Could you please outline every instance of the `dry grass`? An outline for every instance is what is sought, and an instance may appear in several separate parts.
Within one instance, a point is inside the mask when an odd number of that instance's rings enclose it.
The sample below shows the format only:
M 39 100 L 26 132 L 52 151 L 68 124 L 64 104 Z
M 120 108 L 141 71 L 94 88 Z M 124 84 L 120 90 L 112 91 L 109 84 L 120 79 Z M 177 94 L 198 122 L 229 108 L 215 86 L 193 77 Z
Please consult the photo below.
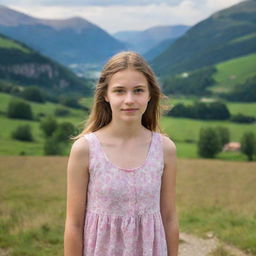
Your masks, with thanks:
M 63 255 L 62 249 L 66 204 L 66 177 L 67 157 L 59 157 L 5 156 L 0 158 L 0 230 L 0 247 L 13 247 L 17 255 Z M 220 218 L 216 215 L 212 225 L 209 221 L 217 213 L 208 212 L 200 209 L 211 209 L 216 206 L 221 211 L 231 211 L 234 216 L 234 222 L 236 226 L 236 218 L 256 219 L 256 200 L 255 196 L 256 172 L 256 163 L 240 162 L 231 162 L 216 160 L 188 159 L 178 159 L 177 192 L 177 204 L 182 230 L 203 235 L 207 231 L 211 231 L 220 238 L 230 237 L 230 232 L 236 232 L 238 227 L 228 223 L 224 230 Z M 226 242 L 233 243 L 243 249 L 249 248 L 252 252 L 252 243 L 246 243 L 246 239 L 240 244 L 231 240 Z M 242 230 L 249 230 L 252 222 L 240 222 Z M 217 218 L 218 223 L 214 223 Z

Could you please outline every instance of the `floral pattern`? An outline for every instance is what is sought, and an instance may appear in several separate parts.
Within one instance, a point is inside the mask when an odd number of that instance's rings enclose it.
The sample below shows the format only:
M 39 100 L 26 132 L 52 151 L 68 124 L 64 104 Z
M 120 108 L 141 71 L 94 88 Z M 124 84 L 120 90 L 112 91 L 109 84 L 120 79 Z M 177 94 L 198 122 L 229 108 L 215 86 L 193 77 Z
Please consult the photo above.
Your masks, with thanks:
M 89 179 L 87 195 L 87 202 L 85 215 L 84 234 L 84 252 L 83 256 L 167 256 L 167 252 L 166 239 L 160 211 L 160 191 L 164 162 L 163 158 L 162 135 L 156 132 L 152 132 L 151 142 L 147 157 L 142 166 L 132 169 L 127 169 L 119 168 L 109 161 L 103 150 L 100 142 L 95 134 L 90 133 L 83 136 L 89 141 Z

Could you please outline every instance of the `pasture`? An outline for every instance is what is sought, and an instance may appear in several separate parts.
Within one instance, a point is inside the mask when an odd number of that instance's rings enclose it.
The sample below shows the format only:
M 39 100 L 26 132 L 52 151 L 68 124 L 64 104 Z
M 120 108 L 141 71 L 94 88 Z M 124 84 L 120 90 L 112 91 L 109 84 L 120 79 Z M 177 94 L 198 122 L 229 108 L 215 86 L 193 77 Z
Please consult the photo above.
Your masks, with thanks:
M 6 112 L 8 104 L 12 97 L 7 94 L 0 93 L 0 122 L 1 126 L 0 137 L 0 155 L 19 155 L 23 152 L 27 155 L 41 156 L 44 155 L 43 148 L 44 140 L 39 121 L 32 121 L 7 118 L 4 113 Z M 177 145 L 177 153 L 179 158 L 198 158 L 197 151 L 197 143 L 199 136 L 199 131 L 201 127 L 210 126 L 226 126 L 230 131 L 231 141 L 240 141 L 243 133 L 251 131 L 256 135 L 255 124 L 239 124 L 226 121 L 208 121 L 185 118 L 175 118 L 163 116 L 161 119 L 161 127 Z M 87 119 L 88 115 L 85 111 L 64 107 L 71 112 L 65 117 L 56 117 L 58 123 L 65 122 L 70 122 L 80 130 L 83 128 L 83 122 Z M 27 124 L 31 125 L 34 142 L 24 142 L 15 140 L 10 137 L 11 131 L 15 130 L 20 124 Z M 256 103 L 231 103 L 227 103 L 229 109 L 232 114 L 240 113 L 255 116 L 256 110 Z M 44 104 L 29 102 L 35 116 L 37 116 L 41 113 L 48 115 L 53 115 L 56 108 L 61 105 L 48 102 Z M 215 156 L 219 159 L 227 160 L 246 161 L 247 157 L 239 152 L 223 152 Z M 187 104 L 192 104 L 194 98 L 174 98 L 170 97 L 167 102 L 170 107 L 180 102 Z M 89 108 L 92 104 L 92 98 L 83 98 L 80 103 Z M 68 156 L 70 144 L 68 144 L 64 150 L 64 155 Z
M 66 168 L 68 160 L 67 156 L 1 156 L 0 177 L 0 248 L 10 248 L 13 256 L 63 256 L 63 238 L 66 204 Z M 256 200 L 255 196 L 256 168 L 255 162 L 240 162 L 216 160 L 190 159 L 178 159 L 177 194 L 177 207 L 180 223 L 180 230 L 203 237 L 210 231 L 224 242 L 234 245 L 256 256 Z

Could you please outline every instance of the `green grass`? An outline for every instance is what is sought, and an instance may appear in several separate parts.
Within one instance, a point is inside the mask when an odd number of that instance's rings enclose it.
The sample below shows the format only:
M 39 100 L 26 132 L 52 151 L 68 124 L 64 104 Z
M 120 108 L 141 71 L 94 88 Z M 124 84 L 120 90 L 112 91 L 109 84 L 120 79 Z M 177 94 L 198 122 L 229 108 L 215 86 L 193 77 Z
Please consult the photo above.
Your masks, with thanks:
M 12 249 L 10 256 L 28 255 L 33 256 L 63 256 L 63 241 L 66 205 L 66 179 L 67 157 L 9 156 L 1 156 L 0 175 L 0 248 Z M 178 159 L 177 186 L 177 207 L 181 231 L 187 232 L 204 238 L 209 231 L 224 243 L 229 243 L 256 256 L 256 210 L 255 191 L 256 165 L 253 163 L 198 159 Z M 228 256 L 215 252 L 214 256 Z
M 12 98 L 9 94 L 0 93 L 0 109 L 3 113 L 0 116 L 1 129 L 0 134 L 0 143 L 1 141 L 0 152 L 1 155 L 18 155 L 22 152 L 24 152 L 28 155 L 43 155 L 43 148 L 44 138 L 39 126 L 40 125 L 38 121 L 34 121 L 14 119 L 7 118 L 4 114 L 7 110 L 8 104 Z M 215 127 L 220 125 L 229 128 L 232 141 L 239 141 L 244 132 L 251 131 L 256 132 L 252 124 L 238 124 L 225 121 L 206 121 L 183 118 L 173 118 L 165 116 L 161 118 L 161 127 L 176 144 L 178 157 L 183 158 L 198 158 L 197 151 L 197 144 L 200 127 L 210 126 Z M 70 108 L 66 108 L 71 112 L 68 116 L 57 118 L 58 123 L 65 122 L 65 121 L 70 122 L 80 130 L 83 128 L 83 122 L 87 119 L 88 115 L 83 111 Z M 34 139 L 34 142 L 24 142 L 11 139 L 11 132 L 19 126 L 19 125 L 29 124 L 31 126 Z M 256 117 L 256 103 L 228 103 L 228 107 L 232 114 L 239 113 L 250 114 Z M 29 102 L 36 117 L 38 114 L 53 115 L 56 108 L 61 105 L 48 102 L 44 104 Z M 246 157 L 240 153 L 224 152 L 217 155 L 217 158 L 227 160 L 246 161 Z M 191 104 L 195 98 L 169 98 L 168 102 L 174 105 L 180 102 L 187 104 Z M 92 98 L 83 98 L 80 103 L 89 107 L 92 105 Z M 68 156 L 70 144 L 64 150 L 64 154 Z
M 228 61 L 222 62 L 216 65 L 217 71 L 217 73 L 212 77 L 216 80 L 216 85 L 209 88 L 209 90 L 217 92 L 227 92 L 231 90 L 237 84 L 239 84 L 245 82 L 247 78 L 252 77 L 250 76 L 256 75 L 255 68 L 256 58 L 256 54 L 251 54 L 249 55 L 233 59 Z
M 250 196 L 255 192 L 254 185 L 256 181 L 256 168 L 255 163 L 238 163 L 234 161 L 229 162 L 217 160 L 179 159 L 178 164 L 177 189 L 177 194 L 178 210 L 181 230 L 207 239 L 207 233 L 211 232 L 218 238 L 225 243 L 233 245 L 245 251 L 250 252 L 254 255 L 256 255 L 256 218 L 256 205 L 255 198 Z
M 17 49 L 25 53 L 30 53 L 31 51 L 24 47 L 23 47 L 17 43 L 9 39 L 7 39 L 0 37 L 0 48 L 10 48 Z

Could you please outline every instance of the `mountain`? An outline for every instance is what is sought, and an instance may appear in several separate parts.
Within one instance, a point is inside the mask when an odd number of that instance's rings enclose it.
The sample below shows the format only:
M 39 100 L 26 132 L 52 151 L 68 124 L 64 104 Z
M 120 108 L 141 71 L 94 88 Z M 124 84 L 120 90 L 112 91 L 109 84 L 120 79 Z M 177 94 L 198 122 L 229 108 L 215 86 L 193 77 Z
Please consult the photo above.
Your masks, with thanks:
M 180 73 L 197 69 L 206 66 L 212 65 L 223 61 L 256 52 L 256 0 L 248 0 L 218 12 L 194 26 L 178 39 L 162 53 L 153 60 L 151 64 L 155 71 L 159 76 L 163 76 Z
M 176 38 L 169 38 L 171 39 L 166 39 L 162 41 L 157 45 L 151 49 L 147 52 L 143 54 L 144 58 L 148 61 L 150 61 L 152 60 L 166 50 L 169 46 L 175 42 Z
M 121 50 L 125 49 L 125 45 L 121 42 L 117 40 L 105 31 L 99 27 L 82 18 L 76 17 L 68 19 L 58 20 L 54 20 L 38 19 L 13 10 L 4 6 L 0 6 L 0 33 L 24 43 L 36 50 L 66 65 L 81 63 L 103 63 L 112 55 Z
M 156 46 L 161 42 L 168 39 L 175 39 L 179 37 L 185 33 L 189 28 L 188 26 L 182 25 L 177 25 L 173 26 L 158 26 L 150 28 L 146 30 L 140 31 L 121 31 L 114 34 L 113 36 L 117 39 L 126 43 L 128 47 L 129 48 L 143 54 L 147 52 L 151 49 Z
M 74 93 L 89 95 L 91 91 L 91 88 L 89 82 L 83 78 L 78 77 L 68 69 L 46 57 L 41 55 L 37 52 L 23 44 L 0 34 L 0 90 L 3 91 L 5 84 L 16 84 L 20 88 L 31 85 L 40 87 L 43 91 L 53 95 L 61 95 L 76 94 Z

